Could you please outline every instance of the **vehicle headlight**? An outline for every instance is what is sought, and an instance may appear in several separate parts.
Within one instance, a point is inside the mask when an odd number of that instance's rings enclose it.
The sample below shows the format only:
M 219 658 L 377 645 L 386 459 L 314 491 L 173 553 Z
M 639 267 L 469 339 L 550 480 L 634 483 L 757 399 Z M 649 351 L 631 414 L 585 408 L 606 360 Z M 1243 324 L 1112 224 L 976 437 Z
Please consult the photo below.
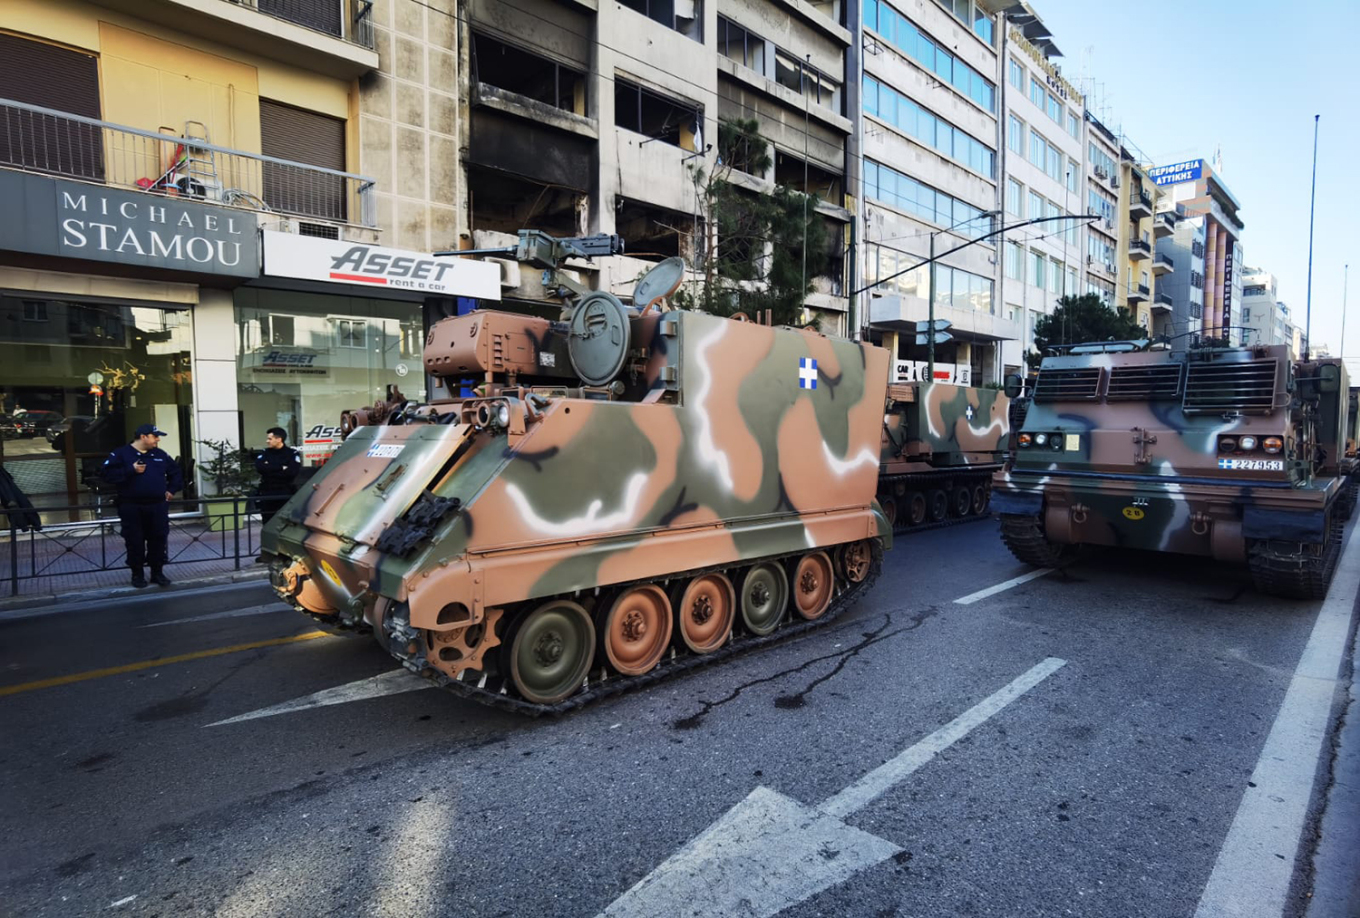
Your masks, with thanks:
M 1060 433 L 1055 433 L 1050 436 L 1050 445 L 1055 450 L 1060 450 L 1064 449 L 1064 436 Z
M 1236 438 L 1230 437 L 1222 437 L 1219 441 L 1219 451 L 1229 452 L 1237 450 L 1237 442 Z
M 496 417 L 499 424 L 503 427 L 508 426 L 510 415 L 508 403 L 503 402 L 498 405 Z
M 1018 435 L 1018 443 L 1020 447 L 1030 447 L 1032 439 L 1030 434 L 1026 433 L 1022 433 Z
M 1039 433 L 1034 435 L 1034 443 L 1039 446 L 1043 446 L 1046 445 L 1048 435 L 1044 433 Z
M 1263 446 L 1264 450 L 1268 453 L 1279 453 L 1282 449 L 1283 443 L 1282 438 L 1276 437 L 1268 437 L 1264 439 Z
M 1248 451 L 1255 449 L 1258 444 L 1257 438 L 1253 436 L 1242 436 L 1239 441 L 1239 449 Z

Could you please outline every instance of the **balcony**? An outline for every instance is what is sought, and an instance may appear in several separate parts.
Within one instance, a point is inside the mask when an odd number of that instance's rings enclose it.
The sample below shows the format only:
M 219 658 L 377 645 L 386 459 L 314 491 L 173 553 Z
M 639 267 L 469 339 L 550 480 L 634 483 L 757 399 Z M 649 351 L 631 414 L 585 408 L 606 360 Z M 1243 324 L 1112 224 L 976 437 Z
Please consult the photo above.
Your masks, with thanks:
M 1135 239 L 1130 241 L 1129 257 L 1133 260 L 1137 261 L 1151 257 L 1152 249 L 1149 242 Z
M 171 27 L 179 31 L 337 78 L 352 79 L 379 68 L 379 59 L 375 48 L 371 0 L 94 0 L 100 5 Z
M 374 181 L 362 176 L 217 146 L 201 140 L 141 130 L 0 98 L 0 167 L 80 180 L 253 211 L 372 227 L 376 227 L 376 206 L 372 192 Z
M 1164 253 L 1157 253 L 1154 258 L 1152 265 L 1153 271 L 1156 276 L 1160 276 L 1174 272 L 1174 264 L 1170 257 Z
M 1150 298 L 1151 294 L 1149 286 L 1144 284 L 1130 285 L 1127 297 L 1128 304 L 1136 304 L 1146 302 Z
M 1130 189 L 1130 216 L 1136 219 L 1140 219 L 1152 216 L 1152 199 L 1146 192 L 1136 189 Z
M 1157 293 L 1152 308 L 1153 312 L 1165 312 L 1170 313 L 1173 309 L 1173 301 L 1170 295 L 1163 293 Z
M 1156 214 L 1153 226 L 1154 232 L 1157 238 L 1162 238 L 1174 234 L 1176 222 L 1176 216 L 1173 212 L 1167 211 Z

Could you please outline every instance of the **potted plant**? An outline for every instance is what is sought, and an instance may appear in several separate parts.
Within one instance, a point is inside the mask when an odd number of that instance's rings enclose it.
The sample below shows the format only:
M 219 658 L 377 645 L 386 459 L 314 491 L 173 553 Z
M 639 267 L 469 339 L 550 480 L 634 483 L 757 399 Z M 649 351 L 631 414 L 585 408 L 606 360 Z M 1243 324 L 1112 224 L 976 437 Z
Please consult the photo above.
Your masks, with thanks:
M 209 518 L 212 531 L 230 530 L 247 515 L 248 506 L 244 499 L 250 495 L 256 475 L 248 452 L 228 440 L 205 439 L 197 441 L 210 455 L 199 464 L 205 482 L 212 486 L 212 496 L 224 499 L 215 501 L 208 499 L 204 505 Z

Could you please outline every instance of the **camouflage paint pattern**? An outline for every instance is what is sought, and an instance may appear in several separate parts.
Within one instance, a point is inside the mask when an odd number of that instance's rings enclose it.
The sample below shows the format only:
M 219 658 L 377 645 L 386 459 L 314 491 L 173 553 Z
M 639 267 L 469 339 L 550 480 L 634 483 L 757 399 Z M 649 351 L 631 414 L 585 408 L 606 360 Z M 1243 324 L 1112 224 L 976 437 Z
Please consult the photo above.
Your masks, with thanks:
M 616 382 L 617 392 L 549 386 L 488 391 L 488 396 L 431 406 L 453 422 L 359 428 L 264 530 L 264 550 L 287 559 L 310 593 L 298 593 L 276 575 L 275 586 L 290 603 L 311 597 L 310 611 L 376 620 L 387 602 L 409 603 L 411 626 L 438 631 L 463 628 L 505 604 L 687 570 L 877 538 L 889 545 L 891 532 L 874 500 L 889 355 L 885 350 L 803 331 L 775 329 L 692 312 L 647 313 L 630 319 L 636 355 Z M 542 320 L 478 312 L 440 322 L 430 333 L 431 359 L 456 353 L 450 344 L 483 336 L 488 322 L 535 329 Z M 458 509 L 443 516 L 414 550 L 404 555 L 378 548 L 385 532 L 413 517 L 430 498 L 458 499 Z M 520 334 L 519 367 L 540 366 L 535 334 Z M 507 409 L 508 423 L 478 423 L 478 408 L 493 415 L 501 405 Z
M 1346 417 L 1344 367 L 1340 395 L 1308 391 L 1323 362 L 1292 365 L 1283 346 L 1176 352 L 1165 350 L 1064 355 L 1045 359 L 1016 443 L 1013 460 L 994 479 L 993 507 L 1001 513 L 1037 517 L 1048 540 L 1058 544 L 1092 543 L 1245 560 L 1249 536 L 1261 537 L 1261 520 L 1283 525 L 1278 538 L 1323 542 L 1325 513 L 1338 493 L 1337 448 Z M 1240 444 L 1243 435 L 1257 438 L 1253 450 L 1223 448 L 1225 436 Z M 1316 424 L 1298 406 L 1301 397 L 1320 407 Z M 1266 438 L 1280 438 L 1283 447 L 1274 454 L 1262 449 Z
M 880 459 L 884 475 L 938 468 L 1000 463 L 1010 431 L 1008 416 L 1010 401 L 1000 390 L 967 387 L 944 383 L 891 384 L 888 388 Z

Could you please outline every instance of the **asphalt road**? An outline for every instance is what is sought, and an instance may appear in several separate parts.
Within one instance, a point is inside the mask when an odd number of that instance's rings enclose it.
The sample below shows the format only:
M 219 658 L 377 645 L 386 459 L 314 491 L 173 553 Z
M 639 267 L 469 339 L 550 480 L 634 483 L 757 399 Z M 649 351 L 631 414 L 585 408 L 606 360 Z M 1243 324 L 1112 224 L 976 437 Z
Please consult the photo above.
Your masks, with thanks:
M 954 600 L 1023 575 L 988 521 L 900 538 L 873 593 L 827 628 L 556 719 L 534 721 L 484 708 L 428 688 L 220 723 L 341 686 L 406 687 L 372 640 L 321 636 L 256 584 L 193 594 L 140 593 L 133 601 L 0 622 L 0 914 L 573 916 L 650 914 L 1195 916 L 1212 876 L 1235 883 L 1230 830 L 1253 797 L 1258 766 L 1324 606 L 1267 599 L 1250 591 L 1244 571 L 1197 560 L 1107 552 L 962 605 Z M 1313 842 L 1331 766 L 1328 757 L 1308 800 L 1302 847 L 1263 854 L 1281 864 L 1283 914 L 1302 915 L 1312 884 Z M 1320 680 L 1340 703 L 1349 685 Z M 1349 628 L 1353 591 L 1339 607 Z M 1287 847 L 1252 835 L 1248 845 Z

